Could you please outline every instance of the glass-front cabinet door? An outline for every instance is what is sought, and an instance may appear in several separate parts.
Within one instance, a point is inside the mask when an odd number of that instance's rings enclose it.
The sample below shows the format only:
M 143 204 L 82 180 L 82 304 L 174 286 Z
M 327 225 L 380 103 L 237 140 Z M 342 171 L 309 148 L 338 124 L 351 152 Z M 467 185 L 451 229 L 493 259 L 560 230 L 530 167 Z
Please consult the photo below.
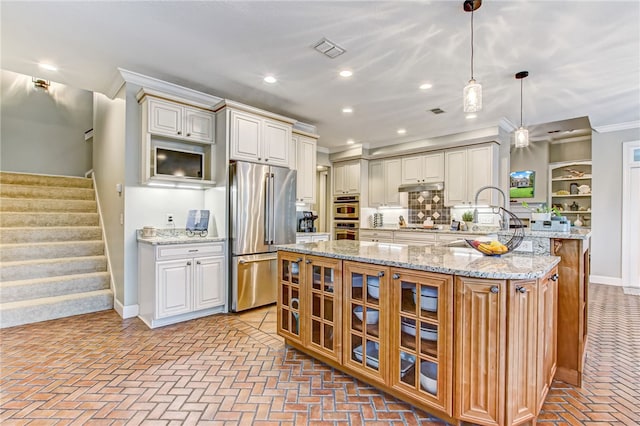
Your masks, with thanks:
M 305 269 L 306 285 L 304 289 L 309 315 L 305 315 L 303 324 L 304 330 L 302 334 L 304 345 L 319 353 L 338 362 L 342 360 L 342 347 L 341 343 L 342 331 L 341 307 L 342 299 L 342 261 L 324 257 L 306 256 L 305 261 Z
M 390 298 L 388 291 L 388 268 L 380 266 L 348 262 L 344 261 L 344 302 L 343 306 L 344 322 L 344 344 L 343 361 L 346 366 L 374 380 L 384 383 L 386 377 L 389 337 L 387 320 Z
M 391 356 L 393 369 L 391 373 L 392 386 L 419 398 L 426 403 L 442 410 L 452 415 L 452 354 L 452 319 L 453 281 L 452 276 L 400 269 L 391 269 L 391 286 L 393 294 L 393 309 L 391 316 L 394 339 Z
M 283 337 L 298 343 L 302 344 L 301 334 L 300 334 L 302 318 L 301 317 L 302 308 L 301 303 L 302 289 L 302 285 L 304 281 L 304 256 L 294 253 L 278 252 L 278 308 L 277 310 L 278 334 Z

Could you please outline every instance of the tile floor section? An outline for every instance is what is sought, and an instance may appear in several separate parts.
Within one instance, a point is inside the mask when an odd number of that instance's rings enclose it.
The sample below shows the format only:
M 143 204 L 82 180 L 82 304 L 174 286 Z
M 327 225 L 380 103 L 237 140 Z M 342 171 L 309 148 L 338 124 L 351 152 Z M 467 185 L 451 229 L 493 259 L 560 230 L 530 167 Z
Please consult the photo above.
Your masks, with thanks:
M 281 338 L 274 334 L 275 316 L 273 309 L 259 309 L 240 315 L 219 315 L 152 330 L 137 319 L 121 320 L 114 311 L 92 314 L 1 330 L 0 421 L 3 425 L 39 424 L 110 425 L 128 424 L 171 425 L 195 424 L 230 425 L 420 425 L 444 424 L 430 416 L 285 346 Z M 640 296 L 624 295 L 621 288 L 592 285 L 590 299 L 590 343 L 585 372 L 585 384 L 581 390 L 556 381 L 541 412 L 538 424 L 640 425 Z

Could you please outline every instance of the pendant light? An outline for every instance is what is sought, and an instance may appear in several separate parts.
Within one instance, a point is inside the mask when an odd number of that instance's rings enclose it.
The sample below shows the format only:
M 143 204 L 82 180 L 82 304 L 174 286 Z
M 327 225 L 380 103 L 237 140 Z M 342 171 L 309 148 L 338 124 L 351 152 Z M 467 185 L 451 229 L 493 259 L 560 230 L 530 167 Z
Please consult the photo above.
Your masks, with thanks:
M 529 133 L 527 129 L 523 125 L 523 79 L 529 75 L 528 71 L 522 71 L 515 74 L 515 78 L 520 80 L 521 85 L 520 102 L 520 126 L 518 130 L 516 130 L 514 135 L 515 139 L 515 148 L 523 148 L 529 146 Z
M 480 7 L 483 1 L 479 0 L 464 0 L 463 7 L 465 12 L 471 12 L 471 78 L 468 84 L 463 88 L 463 109 L 465 113 L 471 113 L 476 112 L 482 109 L 482 87 L 474 78 L 473 72 L 474 70 L 474 38 L 473 21 L 474 11 Z

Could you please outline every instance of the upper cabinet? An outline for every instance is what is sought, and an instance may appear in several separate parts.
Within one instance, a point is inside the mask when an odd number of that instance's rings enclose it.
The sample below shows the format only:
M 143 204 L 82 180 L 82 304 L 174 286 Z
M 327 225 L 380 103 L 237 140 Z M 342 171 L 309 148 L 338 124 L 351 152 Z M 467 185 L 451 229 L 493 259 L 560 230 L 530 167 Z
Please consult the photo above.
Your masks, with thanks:
M 316 148 L 318 135 L 309 134 L 294 129 L 292 139 L 293 151 L 295 154 L 295 167 L 297 171 L 297 191 L 296 200 L 303 203 L 314 204 L 316 201 L 315 193 L 316 181 Z
M 229 160 L 247 161 L 285 167 L 290 167 L 290 149 L 292 137 L 292 125 L 294 120 L 231 101 L 225 100 L 214 107 L 218 114 L 218 126 L 224 126 L 226 139 L 229 145 Z
M 355 194 L 361 194 L 361 184 L 368 181 L 368 168 L 365 160 L 353 160 L 334 164 L 334 195 Z
M 446 151 L 444 155 L 445 161 L 445 177 L 444 181 L 445 205 L 448 206 L 468 204 L 474 204 L 476 192 L 484 186 L 496 186 L 498 181 L 498 146 L 492 143 L 488 145 L 474 146 Z M 496 191 L 484 191 L 479 194 L 478 204 L 489 205 L 495 205 L 500 201 L 496 195 Z
M 166 137 L 203 143 L 214 143 L 214 113 L 204 109 L 188 106 L 179 103 L 157 98 L 149 97 L 146 109 L 146 118 L 148 121 L 148 132 Z
M 368 181 L 369 199 L 369 206 L 401 206 L 400 195 L 398 191 L 401 181 L 402 160 L 398 158 L 394 159 L 369 161 L 369 177 Z
M 429 183 L 440 182 L 444 181 L 445 160 L 443 151 L 437 153 L 433 153 L 402 158 L 402 175 L 401 184 Z

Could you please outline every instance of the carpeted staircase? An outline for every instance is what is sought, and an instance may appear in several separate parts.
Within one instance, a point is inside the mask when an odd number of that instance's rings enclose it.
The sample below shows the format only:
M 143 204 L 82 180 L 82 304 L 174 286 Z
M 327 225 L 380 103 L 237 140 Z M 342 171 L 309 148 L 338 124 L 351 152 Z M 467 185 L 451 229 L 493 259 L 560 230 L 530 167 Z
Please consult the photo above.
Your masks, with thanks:
M 110 288 L 110 281 L 92 180 L 85 178 L 37 175 L 6 172 L 0 172 L 0 328 L 13 326 L 109 309 L 113 309 L 113 294 Z

